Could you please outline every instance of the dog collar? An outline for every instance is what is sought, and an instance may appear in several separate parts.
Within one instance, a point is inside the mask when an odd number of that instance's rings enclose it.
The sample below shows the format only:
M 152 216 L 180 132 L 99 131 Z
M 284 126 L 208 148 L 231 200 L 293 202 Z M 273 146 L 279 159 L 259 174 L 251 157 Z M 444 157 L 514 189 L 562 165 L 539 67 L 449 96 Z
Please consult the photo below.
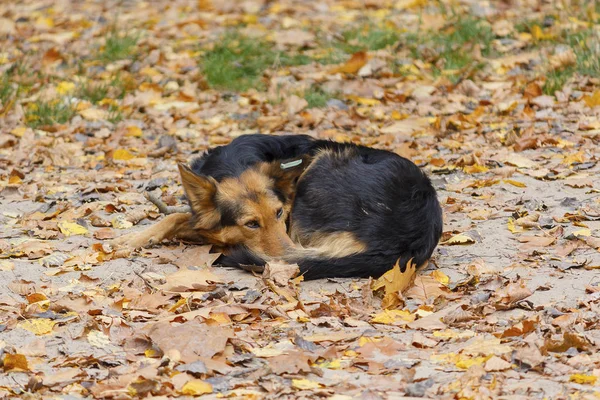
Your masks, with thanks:
M 290 169 L 291 168 L 301 165 L 303 160 L 302 159 L 298 159 L 298 160 L 291 161 L 286 163 L 281 163 L 280 165 L 282 170 Z

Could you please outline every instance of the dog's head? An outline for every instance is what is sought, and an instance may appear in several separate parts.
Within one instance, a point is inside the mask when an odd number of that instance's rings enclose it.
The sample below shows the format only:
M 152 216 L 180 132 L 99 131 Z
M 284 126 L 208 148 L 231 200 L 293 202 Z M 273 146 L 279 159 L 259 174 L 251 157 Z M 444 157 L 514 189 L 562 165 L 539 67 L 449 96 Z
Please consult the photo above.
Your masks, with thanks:
M 301 163 L 281 164 L 280 162 L 262 163 L 248 169 L 236 177 L 225 178 L 219 182 L 209 176 L 199 176 L 183 164 L 178 165 L 185 192 L 194 216 L 194 227 L 204 239 L 215 245 L 228 246 L 243 244 L 251 251 L 259 256 L 276 257 L 283 255 L 293 244 L 286 231 L 286 221 L 291 208 L 297 179 L 305 168 L 306 160 Z

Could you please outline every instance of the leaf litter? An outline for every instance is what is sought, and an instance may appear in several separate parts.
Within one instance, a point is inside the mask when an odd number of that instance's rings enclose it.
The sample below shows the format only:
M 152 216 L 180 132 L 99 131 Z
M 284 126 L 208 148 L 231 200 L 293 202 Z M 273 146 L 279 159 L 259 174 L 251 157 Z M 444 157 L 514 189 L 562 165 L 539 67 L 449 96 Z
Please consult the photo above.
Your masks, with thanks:
M 598 393 L 600 330 L 599 320 L 600 212 L 598 151 L 600 92 L 599 12 L 591 1 L 558 8 L 551 2 L 535 3 L 413 1 L 237 2 L 233 1 L 76 3 L 30 0 L 0 4 L 0 179 L 0 366 L 0 396 L 127 398 L 155 396 L 379 398 L 414 397 L 441 398 L 591 398 Z M 254 133 L 300 133 L 391 150 L 414 161 L 431 176 L 444 209 L 444 236 L 429 265 L 394 268 L 376 280 L 340 279 L 304 283 L 293 266 L 272 262 L 261 274 L 213 267 L 216 257 L 207 246 L 167 243 L 132 253 L 109 247 L 108 240 L 153 223 L 162 213 L 147 202 L 142 189 L 176 210 L 184 204 L 176 166 L 209 147 L 227 143 L 241 134 Z

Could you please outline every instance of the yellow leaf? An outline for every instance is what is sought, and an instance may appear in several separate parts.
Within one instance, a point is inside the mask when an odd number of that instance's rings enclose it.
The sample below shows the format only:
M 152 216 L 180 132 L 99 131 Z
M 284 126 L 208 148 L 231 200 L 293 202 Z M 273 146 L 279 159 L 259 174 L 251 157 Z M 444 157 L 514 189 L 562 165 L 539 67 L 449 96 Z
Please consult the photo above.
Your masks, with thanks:
M 75 88 L 75 84 L 71 82 L 65 81 L 58 83 L 56 90 L 60 95 L 64 95 L 72 92 Z
M 297 389 L 304 390 L 312 389 L 316 389 L 322 387 L 320 386 L 322 385 L 317 382 L 306 379 L 292 379 L 292 386 Z
M 126 131 L 127 129 L 125 136 L 138 137 L 142 137 L 142 130 L 138 127 L 133 125 L 131 126 L 127 126 Z
M 589 228 L 585 228 L 573 232 L 572 235 L 578 238 L 581 237 L 587 237 L 591 236 L 591 231 Z
M 551 33 L 545 33 L 540 26 L 536 25 L 534 25 L 531 30 L 531 33 L 533 37 L 537 40 L 549 40 L 554 38 L 554 35 Z
M 573 154 L 566 155 L 562 161 L 562 164 L 569 165 L 571 165 L 575 163 L 581 163 L 585 161 L 585 156 L 583 151 L 580 151 Z
M 519 233 L 524 232 L 524 228 L 515 224 L 515 220 L 513 218 L 509 218 L 507 225 L 509 231 L 514 234 L 515 233 Z
M 377 314 L 371 319 L 371 323 L 378 323 L 383 324 L 390 325 L 394 324 L 398 322 L 410 322 L 414 321 L 416 317 L 408 311 L 402 310 L 384 310 Z
M 79 235 L 83 235 L 89 232 L 88 231 L 85 227 L 84 227 L 76 223 L 72 222 L 65 221 L 61 221 L 57 224 L 61 232 L 66 236 Z
M 434 270 L 431 274 L 432 277 L 439 282 L 444 285 L 448 285 L 450 281 L 450 279 L 446 274 L 439 270 Z
M 358 343 L 359 347 L 361 347 L 368 343 L 374 343 L 382 341 L 382 338 L 370 337 L 361 336 L 359 339 Z
M 19 370 L 22 371 L 28 371 L 29 369 L 27 360 L 25 356 L 21 354 L 6 354 L 3 361 L 4 371 L 8 372 L 9 371 Z
M 102 332 L 98 330 L 93 330 L 88 333 L 87 337 L 88 341 L 92 346 L 100 348 L 103 348 L 110 344 L 110 339 L 107 335 Z
M 108 118 L 109 114 L 106 110 L 92 107 L 79 111 L 79 114 L 84 118 L 91 121 L 104 120 Z
M 181 390 L 181 394 L 185 395 L 198 396 L 204 394 L 213 393 L 213 388 L 211 384 L 207 382 L 203 381 L 199 379 L 194 379 L 185 383 Z
M 118 149 L 113 152 L 113 160 L 123 161 L 127 161 L 132 159 L 136 157 L 126 149 Z
M 486 167 L 485 166 L 476 164 L 477 165 L 471 165 L 463 167 L 463 171 L 466 173 L 472 174 L 475 173 L 481 173 L 486 172 L 490 169 Z
M 593 375 L 577 374 L 572 374 L 569 379 L 570 382 L 573 382 L 581 384 L 592 384 L 592 385 L 596 383 L 598 377 Z
M 596 90 L 591 96 L 587 95 L 583 96 L 583 100 L 588 107 L 592 108 L 600 105 L 600 90 Z
M 360 51 L 361 52 L 354 53 L 350 59 L 344 64 L 335 68 L 331 69 L 329 72 L 333 74 L 337 73 L 356 74 L 368 61 L 368 56 L 366 52 Z
M 411 285 L 416 272 L 416 267 L 411 260 L 408 262 L 404 272 L 400 271 L 399 260 L 398 260 L 391 270 L 388 271 L 374 282 L 372 286 L 372 290 L 376 290 L 385 287 L 385 295 L 389 294 L 401 292 Z
M 441 243 L 441 244 L 450 245 L 456 245 L 471 244 L 476 243 L 474 239 L 464 234 L 458 234 L 451 237 L 451 238 L 446 241 Z
M 397 0 L 394 7 L 395 8 L 399 10 L 404 10 L 416 8 L 421 7 L 423 7 L 427 5 L 428 0 Z
M 21 137 L 24 135 L 28 128 L 24 126 L 20 126 L 13 129 L 12 129 L 10 133 L 14 135 L 14 136 Z
M 35 318 L 37 319 L 32 319 L 24 321 L 19 322 L 17 326 L 20 328 L 27 330 L 37 335 L 43 335 L 52 332 L 53 328 L 56 322 L 48 318 Z
M 522 187 L 527 187 L 526 184 L 523 183 L 515 180 L 508 179 L 504 179 L 503 182 L 517 187 L 524 188 Z
M 465 369 L 467 369 L 475 365 L 482 365 L 492 357 L 491 355 L 489 356 L 482 356 L 470 358 L 465 357 L 461 357 L 455 364 L 458 368 Z
M 162 357 L 162 353 L 152 348 L 151 348 L 144 351 L 144 355 L 149 358 L 158 358 Z
M 349 95 L 346 97 L 350 100 L 354 101 L 358 104 L 372 106 L 377 105 L 382 103 L 379 100 L 370 98 L 365 98 L 354 95 Z

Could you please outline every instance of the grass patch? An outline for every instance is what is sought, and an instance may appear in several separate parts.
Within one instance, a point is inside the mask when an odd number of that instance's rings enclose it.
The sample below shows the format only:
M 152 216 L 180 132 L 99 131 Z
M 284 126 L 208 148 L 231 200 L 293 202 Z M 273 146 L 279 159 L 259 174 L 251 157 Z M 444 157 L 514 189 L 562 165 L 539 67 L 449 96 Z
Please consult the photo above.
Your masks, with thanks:
M 112 29 L 108 34 L 106 38 L 106 42 L 103 50 L 100 55 L 100 60 L 107 63 L 130 58 L 136 53 L 136 47 L 140 35 L 127 33 L 123 34 L 119 33 L 116 29 Z
M 551 71 L 547 74 L 546 80 L 542 89 L 543 89 L 544 94 L 550 95 L 554 95 L 555 92 L 562 89 L 565 83 L 574 75 L 575 71 L 575 67 L 569 67 L 564 69 Z
M 571 32 L 563 31 L 561 35 L 560 42 L 567 45 L 572 48 L 576 58 L 575 64 L 564 68 L 548 72 L 546 81 L 543 88 L 545 94 L 553 95 L 555 91 L 561 90 L 567 81 L 576 74 L 584 76 L 596 77 L 600 76 L 600 36 L 591 29 L 578 32 Z
M 89 101 L 93 104 L 97 104 L 104 99 L 110 98 L 117 99 L 122 99 L 126 94 L 125 82 L 121 79 L 120 75 L 115 75 L 107 82 L 96 82 L 88 81 L 82 84 L 77 91 L 76 97 L 80 99 Z
M 50 126 L 56 124 L 63 124 L 69 121 L 75 113 L 75 111 L 71 105 L 57 99 L 58 100 L 46 101 L 38 101 L 32 104 L 30 104 L 26 111 L 25 121 L 27 125 L 33 128 L 37 128 L 41 126 Z
M 15 91 L 11 80 L 8 74 L 4 73 L 0 78 L 0 102 L 4 108 L 6 106 L 9 100 L 12 96 Z
M 260 90 L 264 89 L 264 84 L 260 79 L 265 71 L 271 67 L 299 65 L 311 62 L 310 58 L 301 54 L 291 55 L 274 51 L 271 44 L 261 38 L 250 38 L 235 32 L 229 32 L 219 39 L 211 50 L 207 51 L 201 59 L 200 63 L 209 85 L 214 88 L 235 91 L 243 91 L 253 88 Z
M 341 39 L 337 39 L 326 41 L 321 41 L 321 47 L 325 49 L 325 55 L 317 60 L 320 64 L 335 64 L 343 62 L 348 59 L 348 55 L 354 54 L 359 51 L 374 51 L 383 49 L 396 43 L 401 39 L 401 35 L 395 30 L 379 26 L 372 23 L 368 23 L 361 26 L 355 27 L 345 30 L 341 34 Z
M 434 64 L 433 71 L 434 75 L 439 75 L 446 71 L 457 71 L 453 73 L 446 73 L 450 80 L 455 81 L 460 77 L 459 71 L 471 66 L 475 69 L 481 69 L 485 64 L 475 61 L 472 55 L 476 45 L 479 46 L 482 56 L 488 58 L 496 56 L 492 46 L 495 36 L 490 25 L 483 19 L 478 19 L 470 17 L 466 17 L 457 20 L 447 28 L 440 32 L 423 33 L 419 36 L 412 34 L 403 36 L 402 41 L 410 50 L 414 58 L 425 60 Z
M 329 99 L 335 98 L 335 96 L 322 90 L 319 86 L 314 86 L 314 85 L 304 92 L 304 98 L 308 103 L 308 108 L 320 108 L 325 107 Z

